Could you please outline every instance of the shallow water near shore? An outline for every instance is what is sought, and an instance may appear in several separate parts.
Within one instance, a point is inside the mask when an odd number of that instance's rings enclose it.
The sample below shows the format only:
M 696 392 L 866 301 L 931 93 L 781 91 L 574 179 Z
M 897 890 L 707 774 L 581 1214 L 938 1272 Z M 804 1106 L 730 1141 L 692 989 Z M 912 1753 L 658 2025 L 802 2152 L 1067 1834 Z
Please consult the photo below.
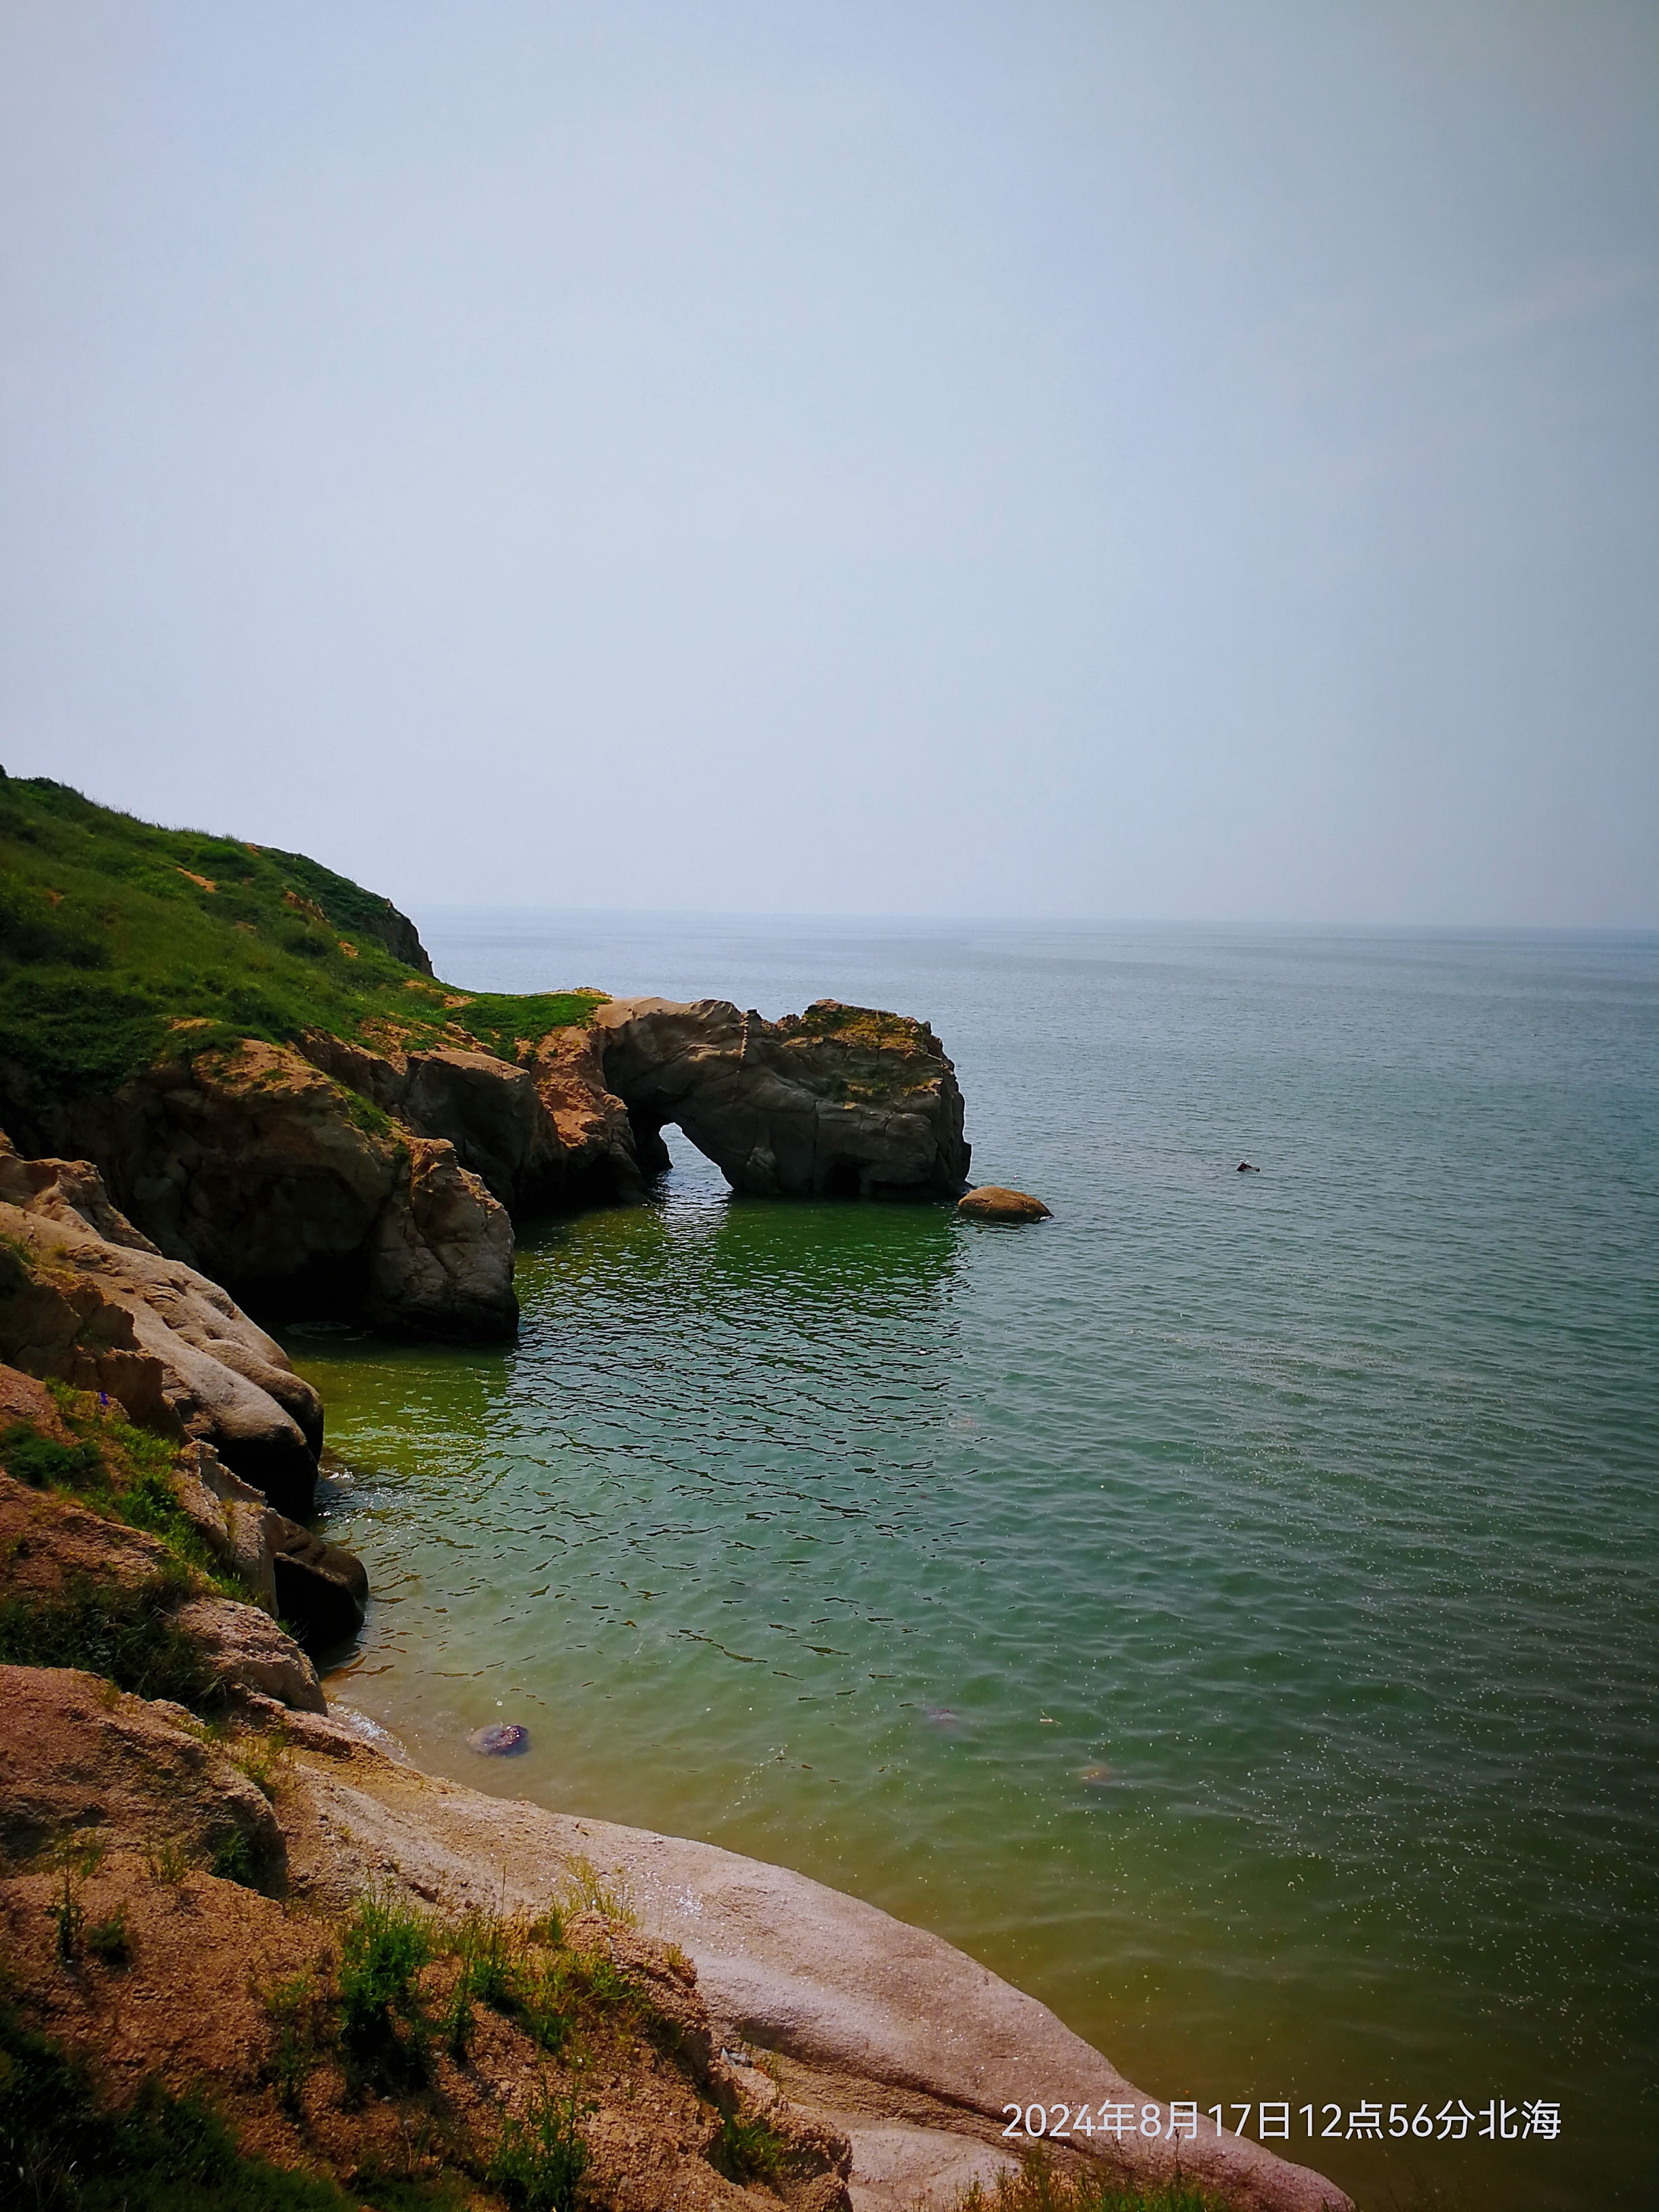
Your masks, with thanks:
M 519 1345 L 486 1354 L 297 1331 L 286 1340 L 329 1409 L 331 1531 L 363 1552 L 377 1593 L 360 1650 L 329 1686 L 398 1733 L 422 1763 L 483 1788 L 711 1841 L 798 1868 L 939 1932 L 1042 1999 L 1151 2094 L 1290 2110 L 1284 2150 L 1383 2206 L 1437 2182 L 1481 2212 L 1644 2203 L 1653 2127 L 1659 1542 L 1659 939 L 799 923 L 451 915 L 421 918 L 440 973 L 463 986 L 723 995 L 774 1016 L 825 994 L 927 1016 L 958 1065 L 978 1179 L 1035 1189 L 1056 1218 L 1030 1230 L 963 1224 L 948 1208 L 739 1200 L 672 1130 L 675 1170 L 651 1204 L 535 1226 L 520 1237 Z M 1478 2141 L 1492 2100 L 1559 2103 L 1560 2140 Z M 1387 2140 L 1390 2104 L 1436 2115 L 1463 2100 L 1470 2141 Z M 466 1734 L 501 1719 L 529 1724 L 525 1756 L 479 1759 Z M 1065 2081 L 1010 2081 L 1008 2100 L 1064 2102 Z M 1382 2142 L 1347 2132 L 1365 2100 L 1381 2104 Z

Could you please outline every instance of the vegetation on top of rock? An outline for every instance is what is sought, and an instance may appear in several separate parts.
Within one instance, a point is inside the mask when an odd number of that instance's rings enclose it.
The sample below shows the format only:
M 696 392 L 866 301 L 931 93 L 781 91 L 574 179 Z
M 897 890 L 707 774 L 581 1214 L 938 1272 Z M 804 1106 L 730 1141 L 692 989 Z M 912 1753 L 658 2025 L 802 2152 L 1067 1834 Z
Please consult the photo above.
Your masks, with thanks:
M 62 1097 L 110 1090 L 141 1067 L 249 1037 L 293 1044 L 315 1029 L 376 1048 L 478 1049 L 507 1058 L 555 1028 L 586 1024 L 599 998 L 595 993 L 464 995 L 435 979 L 412 924 L 387 902 L 306 857 L 188 830 L 165 829 L 94 804 L 51 779 L 0 780 L 0 1053 Z
M 12 1421 L 0 1435 L 0 1468 L 33 1488 L 50 1488 L 71 1494 L 88 1509 L 159 1540 L 194 1588 L 204 1584 L 222 1595 L 245 1601 L 249 1590 L 216 1560 L 179 1501 L 176 1481 L 179 1448 L 170 1439 L 132 1425 L 118 1402 L 54 1381 L 45 1385 L 57 1406 L 59 1417 L 77 1441 L 69 1444 L 49 1438 L 31 1421 Z
M 212 1696 L 215 1681 L 194 1641 L 173 1617 L 174 1607 L 191 1593 L 191 1583 L 183 1570 L 170 1565 L 136 1585 L 112 1584 L 74 1572 L 53 1595 L 27 1594 L 0 1597 L 0 1665 L 75 1668 L 98 1674 L 132 1694 L 196 1707 Z
M 71 1442 L 45 1434 L 36 1422 L 13 1420 L 0 1433 L 0 1468 L 28 1488 L 67 1496 L 88 1511 L 153 1538 L 158 1547 L 131 1572 L 90 1571 L 78 1553 L 66 1553 L 61 1571 L 44 1571 L 54 1552 L 52 1522 L 35 1524 L 0 1546 L 0 1664 L 77 1668 L 102 1676 L 126 1692 L 205 1710 L 217 1700 L 220 1687 L 194 1637 L 174 1617 L 180 1604 L 208 1589 L 240 1600 L 249 1594 L 215 1559 L 179 1501 L 174 1474 L 178 1449 L 172 1442 L 131 1425 L 117 1404 L 58 1383 L 47 1384 Z M 19 1580 L 25 1560 L 38 1571 Z
M 802 1014 L 784 1016 L 775 1026 L 785 1037 L 821 1038 L 833 1036 L 845 1044 L 878 1048 L 885 1046 L 912 1049 L 927 1030 L 927 1025 L 913 1018 L 825 999 L 813 1003 Z

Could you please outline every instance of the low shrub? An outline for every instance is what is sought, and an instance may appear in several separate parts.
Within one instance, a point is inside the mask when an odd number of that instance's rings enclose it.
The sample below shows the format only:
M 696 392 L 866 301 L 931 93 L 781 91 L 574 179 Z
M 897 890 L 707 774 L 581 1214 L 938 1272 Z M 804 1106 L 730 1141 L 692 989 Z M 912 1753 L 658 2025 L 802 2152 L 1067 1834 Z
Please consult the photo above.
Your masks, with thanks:
M 331 1990 L 317 1972 L 309 1968 L 256 1991 L 275 2032 L 275 2042 L 267 2069 L 283 2109 L 295 2117 L 301 2112 L 306 2084 L 333 2039 Z
M 993 2190 L 976 2180 L 957 2198 L 954 2212 L 1227 2212 L 1223 2198 L 1182 2179 L 1150 2185 L 1130 2185 L 1099 2169 L 1089 2168 L 1075 2173 L 1061 2172 L 1044 2153 L 1036 2152 L 1027 2157 L 1018 2172 L 1000 2173 Z
M 714 2150 L 714 2163 L 739 2185 L 755 2179 L 775 2185 L 781 2176 L 791 2148 L 787 2139 L 760 2117 L 745 2118 L 728 2113 L 722 2118 L 719 2138 Z
M 103 1462 L 96 1446 L 88 1441 L 67 1445 L 43 1437 L 27 1422 L 15 1422 L 0 1436 L 0 1464 L 15 1479 L 36 1489 L 52 1486 L 79 1491 L 104 1480 Z
M 532 2097 L 522 2117 L 507 2117 L 487 2170 L 489 2183 L 502 2191 L 516 2212 L 574 2212 L 580 2185 L 589 2164 L 589 2153 L 578 2125 L 583 2110 L 574 2090 L 563 2098 L 556 2097 L 544 2082 Z
M 111 1969 L 125 1969 L 131 1961 L 131 1942 L 125 1904 L 112 1915 L 99 1922 L 87 1922 L 82 1934 L 85 1954 Z
M 425 1918 L 387 1892 L 368 1891 L 357 1902 L 343 1934 L 337 1981 L 339 2037 L 349 2070 L 358 2081 L 386 2080 L 399 2083 L 423 2079 L 427 2069 L 427 2022 L 420 1998 L 417 1977 L 435 1954 L 433 1932 Z

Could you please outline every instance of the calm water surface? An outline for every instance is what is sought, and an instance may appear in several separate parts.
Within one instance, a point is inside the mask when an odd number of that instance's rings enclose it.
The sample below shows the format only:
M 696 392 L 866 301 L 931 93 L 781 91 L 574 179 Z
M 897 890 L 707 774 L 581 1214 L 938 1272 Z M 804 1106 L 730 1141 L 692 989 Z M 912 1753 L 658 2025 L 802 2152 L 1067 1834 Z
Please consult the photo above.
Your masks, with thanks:
M 724 994 L 773 1016 L 826 994 L 929 1016 L 958 1064 L 978 1178 L 1036 1189 L 1056 1218 L 1026 1231 L 963 1224 L 948 1209 L 739 1200 L 674 1131 L 675 1171 L 653 1204 L 530 1229 L 520 1241 L 521 1340 L 488 1355 L 296 1334 L 290 1345 L 329 1406 L 335 1532 L 366 1555 L 377 1594 L 359 1653 L 332 1687 L 395 1729 L 422 1762 L 487 1788 L 712 1841 L 799 1868 L 942 1933 L 1043 1999 L 1152 2094 L 1292 2106 L 1288 2147 L 1381 2207 L 1434 2182 L 1493 2212 L 1652 2203 L 1659 1525 L 1659 940 L 1628 939 L 1234 933 L 1176 929 L 848 927 L 450 915 L 427 929 L 440 972 L 464 985 Z M 1360 2100 L 1483 2106 L 1559 2101 L 1562 2141 L 1370 2145 L 1345 2133 Z M 530 1723 L 531 1753 L 498 1767 L 466 1753 L 465 1731 L 501 1717 Z M 1306 2142 L 1306 2106 L 1340 2105 L 1344 2137 Z M 1064 2100 L 1065 2081 L 1009 2081 L 1008 2098 Z

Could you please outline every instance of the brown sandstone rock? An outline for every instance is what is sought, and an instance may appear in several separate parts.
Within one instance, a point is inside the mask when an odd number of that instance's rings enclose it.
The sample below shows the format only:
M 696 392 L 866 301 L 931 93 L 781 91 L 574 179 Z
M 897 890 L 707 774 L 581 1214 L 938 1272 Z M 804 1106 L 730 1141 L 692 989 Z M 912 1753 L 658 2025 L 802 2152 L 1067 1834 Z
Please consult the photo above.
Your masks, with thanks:
M 176 1479 L 179 1504 L 222 1566 L 241 1579 L 258 1605 L 274 1617 L 280 1612 L 272 1555 L 285 1533 L 296 1526 L 268 1505 L 262 1493 L 242 1481 L 222 1462 L 210 1444 L 199 1441 L 184 1453 Z
M 292 1710 L 320 1713 L 327 1708 L 315 1667 L 294 1639 L 258 1607 L 216 1595 L 190 1599 L 173 1615 L 179 1626 L 190 1636 L 228 1701 L 234 1704 L 245 1697 L 268 1698 Z
M 379 1051 L 313 1031 L 296 1048 L 251 1041 L 146 1069 L 106 1098 L 52 1098 L 20 1067 L 0 1066 L 0 1090 L 11 1133 L 27 1149 L 57 1157 L 59 1206 L 108 1243 L 196 1270 L 258 1311 L 360 1314 L 380 1327 L 440 1337 L 500 1339 L 515 1328 L 511 1228 L 501 1207 L 535 1211 L 637 1199 L 668 1159 L 660 1128 L 675 1121 L 740 1191 L 824 1195 L 955 1195 L 968 1171 L 962 1101 L 951 1063 L 926 1024 L 828 1000 L 773 1024 L 723 1002 L 644 1000 L 602 1005 L 592 1027 L 553 1030 L 517 1065 L 482 1050 Z M 124 1403 L 143 1388 L 143 1329 L 96 1343 L 91 1308 L 62 1324 L 83 1356 L 78 1378 L 108 1389 L 119 1372 Z M 277 1401 L 309 1435 L 307 1407 L 258 1346 L 212 1352 Z M 215 1435 L 230 1463 L 253 1480 L 251 1441 Z
M 37 1490 L 0 1471 L 0 1598 L 18 1601 L 27 1611 L 52 1607 L 79 1590 L 135 1592 L 152 1584 L 162 1589 L 164 1604 L 173 1597 L 165 1578 L 179 1575 L 177 1565 L 157 1538 L 100 1515 L 59 1493 Z M 191 1639 L 220 1698 L 234 1706 L 251 1698 L 268 1698 L 293 1709 L 319 1713 L 326 1709 L 315 1668 L 301 1648 L 259 1607 L 219 1596 L 199 1595 L 171 1604 L 169 1617 Z
M 109 1204 L 96 1171 L 87 1162 L 23 1161 L 0 1139 L 0 1231 L 16 1248 L 0 1261 L 0 1357 L 27 1372 L 49 1376 L 117 1397 L 139 1424 L 210 1441 L 233 1469 L 273 1502 L 304 1515 L 312 1508 L 323 1418 L 320 1401 L 275 1343 L 216 1285 L 185 1264 L 163 1257 Z
M 0 1763 L 0 1848 L 13 1859 L 28 1859 L 58 1840 L 88 1832 L 131 1848 L 170 1841 L 200 1860 L 210 1861 L 240 1839 L 249 1863 L 270 1877 L 279 1876 L 287 1858 L 283 1832 L 265 1797 L 219 1749 L 166 1717 L 166 1709 L 129 1697 L 109 1699 L 107 1686 L 82 1671 L 0 1667 L 0 1711 L 4 1716 L 6 1756 Z
M 988 1221 L 1007 1223 L 1028 1222 L 1051 1217 L 1050 1211 L 1042 1201 L 1029 1194 L 1001 1186 L 983 1186 L 969 1192 L 958 1202 L 957 1212 L 967 1217 Z
M 450 1143 L 416 1138 L 404 1140 L 402 1177 L 374 1225 L 368 1246 L 367 1317 L 382 1327 L 445 1339 L 498 1340 L 516 1328 L 519 1307 L 512 1285 L 513 1238 L 509 1217 L 477 1177 L 460 1166 Z
M 138 1243 L 234 1289 L 241 1302 L 283 1311 L 368 1311 L 380 1325 L 419 1334 L 503 1337 L 516 1325 L 509 1225 L 490 1192 L 452 1155 L 448 1169 L 386 1119 L 378 1093 L 397 1103 L 410 1081 L 408 1066 L 330 1041 L 307 1040 L 338 1073 L 330 1073 L 295 1049 L 256 1042 L 149 1069 L 107 1098 L 40 1099 L 16 1069 L 4 1071 L 9 1127 L 30 1147 L 76 1152 L 94 1164 Z M 422 1249 L 429 1229 L 443 1248 Z
M 626 1107 L 606 1090 L 599 1037 L 592 1029 L 574 1026 L 548 1033 L 524 1064 L 513 1064 L 484 1053 L 456 1050 L 380 1056 L 318 1032 L 302 1040 L 306 1057 L 421 1135 L 452 1143 L 461 1167 L 478 1176 L 496 1199 L 516 1212 L 567 1209 L 637 1198 L 644 1194 Z

